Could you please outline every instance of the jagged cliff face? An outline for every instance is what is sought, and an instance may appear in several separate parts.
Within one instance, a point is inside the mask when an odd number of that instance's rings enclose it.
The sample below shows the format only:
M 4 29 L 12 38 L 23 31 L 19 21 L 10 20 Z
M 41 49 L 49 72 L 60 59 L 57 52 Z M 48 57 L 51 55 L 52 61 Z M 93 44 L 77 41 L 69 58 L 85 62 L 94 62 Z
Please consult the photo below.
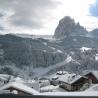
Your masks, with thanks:
M 57 38 L 61 38 L 71 36 L 82 36 L 86 35 L 87 31 L 84 27 L 80 26 L 80 24 L 79 23 L 75 23 L 74 19 L 72 19 L 68 16 L 67 16 L 62 19 L 60 21 L 55 31 L 54 37 Z

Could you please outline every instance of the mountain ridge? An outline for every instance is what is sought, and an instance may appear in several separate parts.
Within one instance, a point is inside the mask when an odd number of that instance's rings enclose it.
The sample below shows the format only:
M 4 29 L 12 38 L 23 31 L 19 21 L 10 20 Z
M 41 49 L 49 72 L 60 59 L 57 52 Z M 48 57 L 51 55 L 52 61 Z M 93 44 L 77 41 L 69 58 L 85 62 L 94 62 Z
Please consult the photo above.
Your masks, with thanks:
M 42 68 L 42 70 L 46 70 L 44 74 L 44 75 L 47 73 L 51 73 L 61 69 L 64 70 L 77 73 L 77 72 L 81 73 L 83 70 L 94 69 L 98 69 L 98 59 L 97 61 L 98 48 L 97 41 L 98 43 L 98 38 L 91 35 L 89 36 L 87 36 L 88 33 L 90 34 L 95 31 L 89 32 L 82 26 L 79 25 L 81 24 L 75 22 L 74 20 L 67 16 L 60 20 L 60 21 L 55 31 L 53 38 L 49 39 L 45 39 L 41 37 L 33 38 L 35 37 L 29 36 L 29 37 L 25 35 L 25 38 L 23 35 L 19 35 L 15 34 L 15 35 L 12 34 L 0 35 L 0 70 L 4 70 L 7 74 L 7 69 L 9 73 L 14 70 L 13 74 L 17 75 L 14 69 L 14 67 L 17 71 L 17 74 L 20 74 L 20 72 L 22 76 L 24 72 L 27 76 L 27 72 L 29 76 L 35 76 L 39 73 L 40 76 L 41 74 L 41 70 L 38 70 L 38 69 Z M 23 73 L 18 71 L 22 70 L 23 72 Z M 35 71 L 36 68 L 36 73 Z

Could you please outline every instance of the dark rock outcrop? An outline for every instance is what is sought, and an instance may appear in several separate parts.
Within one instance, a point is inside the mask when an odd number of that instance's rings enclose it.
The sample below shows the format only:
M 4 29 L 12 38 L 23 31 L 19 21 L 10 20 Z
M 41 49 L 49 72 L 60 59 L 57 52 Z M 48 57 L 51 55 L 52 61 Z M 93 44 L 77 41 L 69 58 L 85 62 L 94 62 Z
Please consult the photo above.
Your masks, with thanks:
M 86 35 L 87 31 L 84 27 L 80 26 L 80 24 L 79 23 L 75 23 L 74 19 L 72 19 L 68 16 L 67 16 L 62 19 L 60 21 L 55 31 L 54 37 L 57 38 L 61 38 L 69 36 L 82 36 Z

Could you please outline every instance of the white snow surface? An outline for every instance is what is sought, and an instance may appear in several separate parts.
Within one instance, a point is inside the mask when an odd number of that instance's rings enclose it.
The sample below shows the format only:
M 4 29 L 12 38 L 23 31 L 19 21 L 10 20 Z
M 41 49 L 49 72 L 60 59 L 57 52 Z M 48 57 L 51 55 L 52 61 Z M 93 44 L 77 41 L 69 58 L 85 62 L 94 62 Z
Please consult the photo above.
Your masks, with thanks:
M 57 87 L 58 89 L 58 86 L 48 85 L 50 86 L 46 86 L 39 89 L 42 91 L 51 91 L 56 89 Z
M 48 72 L 53 69 L 55 69 L 64 65 L 67 63 L 65 59 L 64 61 L 63 61 L 52 66 L 52 65 L 46 68 L 41 68 L 43 67 L 37 68 L 35 68 L 33 72 L 37 73 L 36 76 L 42 76 L 46 74 Z M 44 70 L 44 71 L 43 72 L 43 70 Z
M 62 53 L 64 53 L 62 51 L 58 49 L 57 52 Z
M 0 90 L 5 90 L 10 87 L 13 87 L 20 90 L 28 93 L 31 94 L 35 95 L 39 93 L 40 92 L 38 92 L 35 90 L 21 83 L 15 82 L 8 82 L 10 83 L 3 85 L 4 86 L 0 87 Z
M 73 83 L 82 77 L 82 76 L 74 74 L 75 73 L 69 74 L 70 73 L 63 75 L 61 75 L 58 79 L 58 80 L 66 83 L 71 84 Z
M 49 92 L 39 93 L 39 95 L 46 96 L 98 96 L 98 91 L 93 91 L 95 92 L 92 91 L 88 91 L 90 92 Z
M 85 75 L 89 73 L 92 73 L 98 80 L 98 70 L 88 70 L 84 72 L 84 76 Z
M 49 86 L 42 87 L 40 90 L 43 92 L 66 92 L 66 91 L 58 86 L 49 85 Z
M 70 84 L 74 83 L 75 82 L 81 78 L 83 77 L 79 75 L 74 74 L 76 73 L 71 73 L 64 71 L 59 71 L 59 74 L 58 72 L 54 74 L 49 76 L 49 78 L 53 80 L 57 80 L 63 82 Z
M 57 49 L 51 46 L 47 46 L 53 50 Z
M 85 89 L 86 92 L 91 91 L 98 91 L 98 84 L 95 84 L 89 88 L 86 90 Z
M 60 67 L 65 65 L 66 64 L 71 62 L 72 61 L 73 61 L 80 65 L 81 64 L 73 59 L 72 58 L 72 57 L 68 55 L 68 57 L 63 61 L 53 65 L 48 66 L 50 67 L 45 68 L 39 67 L 40 68 L 36 68 L 32 71 L 37 74 L 35 75 L 38 76 L 45 76 L 47 72 L 51 71 L 52 70 Z M 44 70 L 44 71 L 43 72 L 43 70 Z
M 10 82 L 16 82 L 21 83 L 25 83 L 25 82 L 22 78 L 18 77 L 11 79 Z
M 98 71 L 92 71 L 92 72 L 97 79 L 98 79 Z
M 82 47 L 80 48 L 81 52 L 84 52 L 92 49 L 93 48 Z
M 98 61 L 98 54 L 95 55 L 95 60 Z
M 72 61 L 73 61 L 72 57 L 68 55 L 66 61 L 68 63 Z

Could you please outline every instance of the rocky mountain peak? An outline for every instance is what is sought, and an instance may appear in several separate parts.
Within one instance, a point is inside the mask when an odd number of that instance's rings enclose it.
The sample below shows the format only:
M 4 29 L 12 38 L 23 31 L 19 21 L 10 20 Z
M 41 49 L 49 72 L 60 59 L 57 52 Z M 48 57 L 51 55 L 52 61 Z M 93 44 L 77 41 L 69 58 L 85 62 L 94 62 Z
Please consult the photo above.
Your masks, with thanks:
M 65 17 L 59 21 L 59 23 L 55 31 L 54 37 L 56 38 L 60 38 L 70 36 L 78 36 L 76 35 L 81 36 L 82 36 L 86 34 L 87 32 L 87 30 L 82 26 L 78 23 L 75 23 L 74 19 L 70 18 L 72 17 L 67 16 Z
M 65 26 L 74 26 L 75 24 L 75 23 L 74 19 L 72 19 L 68 16 L 64 17 L 64 18 L 60 20 L 59 25 L 63 26 L 65 23 Z

